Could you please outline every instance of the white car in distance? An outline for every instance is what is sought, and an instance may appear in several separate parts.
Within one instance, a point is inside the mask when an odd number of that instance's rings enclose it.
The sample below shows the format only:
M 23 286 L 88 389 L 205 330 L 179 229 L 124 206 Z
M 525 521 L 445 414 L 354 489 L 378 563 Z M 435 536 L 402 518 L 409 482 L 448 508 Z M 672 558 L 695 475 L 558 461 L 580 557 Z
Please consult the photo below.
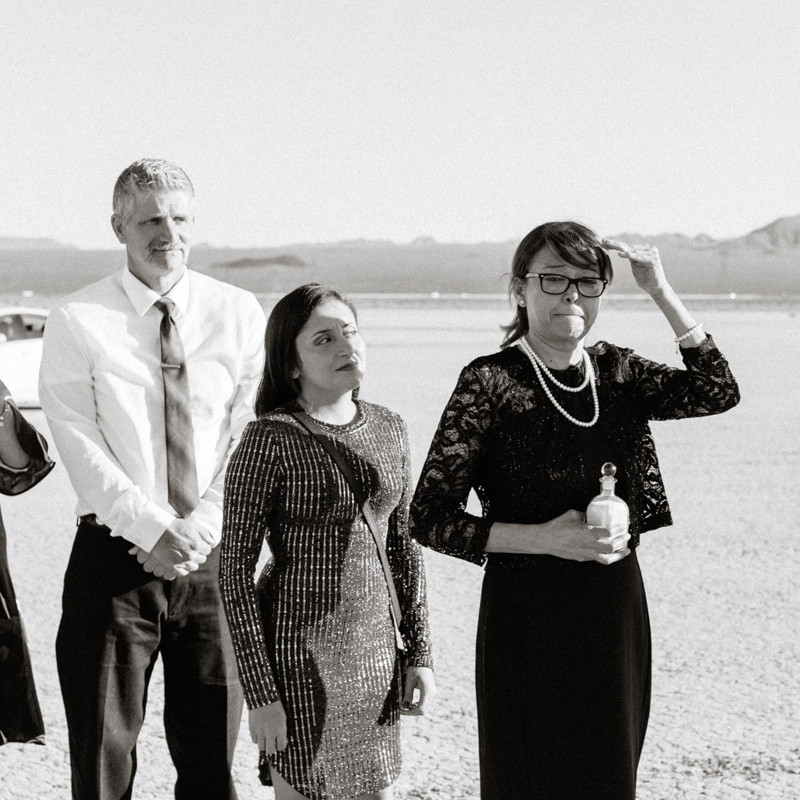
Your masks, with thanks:
M 40 406 L 38 394 L 38 376 L 42 353 L 42 338 L 48 312 L 40 308 L 14 307 L 0 307 L 0 378 L 6 385 L 15 401 L 20 407 L 35 408 Z

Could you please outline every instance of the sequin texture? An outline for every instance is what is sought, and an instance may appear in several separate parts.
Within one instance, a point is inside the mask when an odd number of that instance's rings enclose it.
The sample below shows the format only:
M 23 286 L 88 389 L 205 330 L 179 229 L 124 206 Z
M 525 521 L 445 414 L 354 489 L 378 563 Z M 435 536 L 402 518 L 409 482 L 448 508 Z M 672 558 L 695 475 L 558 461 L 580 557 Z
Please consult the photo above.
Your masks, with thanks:
M 375 544 L 343 476 L 329 455 L 290 415 L 270 414 L 249 425 L 227 471 L 220 579 L 247 704 L 253 709 L 281 698 L 288 717 L 289 747 L 271 758 L 273 766 L 298 792 L 314 800 L 343 797 L 376 791 L 393 783 L 400 771 L 398 669 L 387 588 Z M 410 470 L 406 429 L 400 417 L 379 406 L 359 401 L 356 421 L 344 426 L 324 425 L 353 469 L 386 536 L 386 548 L 403 612 L 410 664 L 432 667 L 423 563 L 420 548 L 407 536 Z M 264 537 L 273 555 L 255 587 L 253 577 Z

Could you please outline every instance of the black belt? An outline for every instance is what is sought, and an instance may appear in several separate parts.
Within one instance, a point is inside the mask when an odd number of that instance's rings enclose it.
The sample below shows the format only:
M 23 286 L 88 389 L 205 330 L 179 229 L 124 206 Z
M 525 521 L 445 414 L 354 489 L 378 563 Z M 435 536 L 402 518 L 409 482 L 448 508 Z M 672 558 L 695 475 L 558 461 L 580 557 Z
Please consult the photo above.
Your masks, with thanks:
M 96 514 L 89 514 L 78 517 L 78 524 L 84 523 L 90 526 L 95 527 L 101 529 L 110 530 L 107 526 L 99 522 L 97 518 Z

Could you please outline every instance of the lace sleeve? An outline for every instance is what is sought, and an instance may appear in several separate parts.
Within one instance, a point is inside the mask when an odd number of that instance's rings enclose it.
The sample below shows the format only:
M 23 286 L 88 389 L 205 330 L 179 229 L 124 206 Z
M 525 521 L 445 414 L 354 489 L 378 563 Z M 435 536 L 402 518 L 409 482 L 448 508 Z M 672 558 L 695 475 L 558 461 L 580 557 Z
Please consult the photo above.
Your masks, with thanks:
M 409 536 L 408 509 L 411 493 L 411 481 L 410 458 L 407 432 L 405 424 L 401 423 L 401 434 L 403 442 L 403 475 L 404 488 L 401 498 L 389 519 L 387 543 L 387 553 L 397 588 L 403 616 L 403 629 L 408 647 L 409 665 L 428 667 L 433 667 L 427 602 L 425 569 L 421 547 Z
M 487 373 L 482 369 L 469 366 L 462 371 L 455 389 L 444 411 L 423 468 L 410 511 L 410 527 L 412 536 L 422 544 L 440 552 L 480 564 L 485 561 L 484 548 L 489 537 L 490 521 L 470 514 L 466 510 L 469 493 L 474 484 L 493 414 L 493 398 L 487 387 Z
M 681 349 L 686 370 L 674 369 L 662 364 L 657 364 L 634 354 L 630 358 L 630 368 L 634 374 L 641 405 L 650 420 L 664 420 L 713 415 L 721 413 L 734 407 L 740 400 L 738 385 L 729 368 L 727 361 L 709 335 L 699 347 Z
M 219 579 L 223 602 L 231 633 L 244 694 L 250 709 L 260 707 L 280 699 L 265 642 L 254 576 L 263 541 L 267 533 L 267 519 L 280 483 L 280 472 L 275 438 L 261 422 L 251 422 L 244 431 L 240 442 L 229 463 L 225 484 Z

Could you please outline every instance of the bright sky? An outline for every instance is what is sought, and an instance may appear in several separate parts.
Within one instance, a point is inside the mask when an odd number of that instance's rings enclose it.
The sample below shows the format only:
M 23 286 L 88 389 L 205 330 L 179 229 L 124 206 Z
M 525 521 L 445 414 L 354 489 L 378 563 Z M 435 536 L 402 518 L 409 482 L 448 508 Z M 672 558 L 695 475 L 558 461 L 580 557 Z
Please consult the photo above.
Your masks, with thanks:
M 0 4 L 0 236 L 46 236 L 83 247 L 116 247 L 109 221 L 112 185 L 124 167 L 141 156 L 159 156 L 175 161 L 190 174 L 198 195 L 198 239 L 219 245 L 250 246 L 365 238 L 405 242 L 426 234 L 442 241 L 500 241 L 519 237 L 546 219 L 577 218 L 605 234 L 624 232 L 741 235 L 778 217 L 800 214 L 800 4 L 796 0 L 258 0 L 3 0 Z

